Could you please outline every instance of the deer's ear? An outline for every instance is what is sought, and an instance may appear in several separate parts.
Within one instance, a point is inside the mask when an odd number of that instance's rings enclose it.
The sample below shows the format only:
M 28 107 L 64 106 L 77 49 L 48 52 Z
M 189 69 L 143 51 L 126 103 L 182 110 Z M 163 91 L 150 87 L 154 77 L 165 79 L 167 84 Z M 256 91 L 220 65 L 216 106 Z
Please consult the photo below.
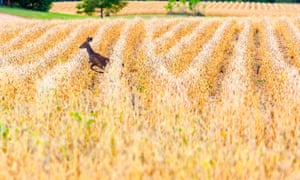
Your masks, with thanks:
M 88 37 L 87 41 L 90 42 L 94 39 L 92 37 Z

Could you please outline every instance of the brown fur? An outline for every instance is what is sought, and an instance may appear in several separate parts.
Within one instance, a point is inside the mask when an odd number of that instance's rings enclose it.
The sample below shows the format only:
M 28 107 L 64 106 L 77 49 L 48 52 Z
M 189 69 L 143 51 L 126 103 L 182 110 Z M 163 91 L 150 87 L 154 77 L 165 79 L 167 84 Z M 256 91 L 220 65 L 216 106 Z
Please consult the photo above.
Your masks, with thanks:
M 89 56 L 89 62 L 91 70 L 95 71 L 99 73 L 103 73 L 106 66 L 109 62 L 109 58 L 103 56 L 95 52 L 94 52 L 89 43 L 92 41 L 92 37 L 88 37 L 87 40 L 78 48 L 84 49 L 82 48 L 86 48 Z M 102 71 L 97 70 L 92 67 L 96 66 L 99 67 Z

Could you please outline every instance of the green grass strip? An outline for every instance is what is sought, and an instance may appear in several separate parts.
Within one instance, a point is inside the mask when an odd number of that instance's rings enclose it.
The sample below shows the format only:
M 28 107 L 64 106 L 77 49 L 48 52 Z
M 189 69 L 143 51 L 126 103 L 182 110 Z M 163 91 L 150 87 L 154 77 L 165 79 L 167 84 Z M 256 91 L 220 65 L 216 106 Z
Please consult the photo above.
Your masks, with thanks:
M 4 6 L 0 6 L 0 13 L 3 13 L 18 16 L 26 18 L 37 19 L 47 20 L 56 19 L 79 19 L 90 18 L 86 16 L 83 16 L 67 14 L 58 13 L 48 12 L 34 11 L 25 9 L 17 8 L 13 8 Z

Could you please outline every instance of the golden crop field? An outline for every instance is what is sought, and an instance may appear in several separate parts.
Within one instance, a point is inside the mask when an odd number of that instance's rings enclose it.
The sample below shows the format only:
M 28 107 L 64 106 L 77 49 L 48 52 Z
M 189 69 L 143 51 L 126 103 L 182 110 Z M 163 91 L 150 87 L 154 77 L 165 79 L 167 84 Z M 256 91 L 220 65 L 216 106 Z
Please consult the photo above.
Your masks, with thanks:
M 156 1 L 146 1 L 148 2 L 142 1 L 129 1 L 126 7 L 122 9 L 119 13 L 116 14 L 120 15 L 124 15 L 139 14 L 166 14 L 167 12 L 165 8 L 163 7 L 167 4 L 166 2 Z M 51 9 L 50 8 L 50 12 L 57 12 L 69 14 L 77 14 L 76 11 L 77 11 L 76 6 L 79 2 L 77 1 L 73 2 L 54 2 Z
M 210 2 L 206 3 L 199 4 L 200 8 L 204 5 L 204 13 L 205 15 L 214 16 L 283 16 L 281 15 L 288 16 L 294 16 L 299 14 L 300 10 L 300 4 L 295 4 L 273 3 L 265 3 L 245 2 Z
M 266 3 L 240 2 L 202 2 L 198 5 L 197 9 L 207 16 L 269 16 L 279 16 L 283 15 L 288 16 L 292 16 L 299 15 L 300 9 L 300 4 L 288 4 Z M 129 1 L 128 5 L 116 14 L 111 15 L 130 15 L 153 14 L 166 14 L 169 12 L 164 8 L 167 4 L 167 1 Z M 52 7 L 50 11 L 70 14 L 76 14 L 76 6 L 78 2 L 54 2 Z M 173 12 L 177 13 L 181 11 L 180 8 L 174 8 Z
M 149 179 L 251 179 L 296 179 L 300 177 L 300 35 L 300 17 L 266 18 L 166 18 L 145 20 L 137 18 L 133 20 L 116 19 L 112 20 L 79 20 L 65 21 L 61 20 L 45 21 L 28 20 L 0 23 L 0 179 Z M 95 51 L 110 58 L 110 63 L 103 74 L 99 74 L 89 69 L 87 51 L 78 49 L 88 36 L 94 37 L 91 46 Z

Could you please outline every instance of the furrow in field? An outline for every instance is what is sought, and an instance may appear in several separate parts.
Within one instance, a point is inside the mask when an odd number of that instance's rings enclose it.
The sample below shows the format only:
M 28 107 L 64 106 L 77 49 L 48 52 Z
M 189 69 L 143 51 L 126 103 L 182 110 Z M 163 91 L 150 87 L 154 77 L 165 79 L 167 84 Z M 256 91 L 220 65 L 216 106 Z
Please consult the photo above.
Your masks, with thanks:
M 51 49 L 55 47 L 58 43 L 62 41 L 67 37 L 70 32 L 78 26 L 79 25 L 74 22 L 72 23 L 65 24 L 61 23 L 51 28 L 35 41 L 31 43 L 25 45 L 22 49 L 14 51 L 15 52 L 10 53 L 3 57 L 3 61 L 4 65 L 23 65 L 29 63 L 33 63 L 38 59 L 43 56 L 45 52 L 49 49 Z
M 190 42 L 188 44 L 187 40 L 186 42 L 183 41 L 179 42 L 184 44 L 177 46 L 176 45 L 174 49 L 171 49 L 170 53 L 166 54 L 166 58 L 164 61 L 167 67 L 170 72 L 177 76 L 180 76 L 182 72 L 186 69 L 197 55 L 198 53 L 202 51 L 206 42 L 213 36 L 216 31 L 218 26 L 220 25 L 216 21 L 205 26 L 205 28 L 200 31 L 194 38 L 195 39 L 186 39 Z M 175 56 L 172 56 L 172 53 L 174 53 Z M 169 58 L 172 57 L 172 59 Z
M 130 31 L 126 40 L 126 43 L 123 54 L 123 59 L 125 68 L 125 72 L 133 73 L 137 71 L 138 71 L 139 66 L 139 62 L 143 61 L 145 59 L 139 59 L 141 58 L 140 52 L 142 48 L 144 37 L 145 39 L 145 23 L 144 21 L 140 21 L 133 27 L 137 30 L 133 31 Z
M 153 72 L 152 73 L 155 80 L 160 82 L 164 88 L 160 90 L 166 93 L 163 98 L 170 102 L 168 97 L 175 97 L 178 99 L 175 101 L 188 105 L 189 103 L 189 99 L 191 99 L 193 103 L 197 100 L 197 104 L 204 95 L 207 98 L 208 95 L 200 94 L 202 93 L 208 92 L 206 85 L 209 84 L 203 81 L 209 81 L 209 76 L 206 77 L 206 80 L 202 79 L 203 82 L 195 83 L 202 77 L 191 77 L 192 73 L 188 70 L 194 70 L 193 74 L 196 75 L 203 76 L 205 72 L 203 70 L 204 64 L 209 66 L 209 62 L 205 63 L 204 62 L 209 61 L 210 57 L 215 51 L 222 50 L 222 46 L 218 46 L 218 42 L 226 41 L 225 49 L 228 42 L 229 44 L 236 30 L 236 25 L 230 19 L 220 26 L 211 39 L 204 45 L 205 49 L 200 52 L 197 57 L 193 61 L 186 72 L 178 78 L 168 71 L 162 62 L 157 60 L 157 58 L 151 56 L 154 48 L 154 44 L 150 41 L 148 37 L 151 37 L 151 28 L 147 29 L 146 46 L 147 52 L 148 65 L 152 68 Z M 188 98 L 187 96 L 188 94 L 192 97 L 192 90 L 197 85 L 202 84 L 202 90 L 199 94 L 199 91 L 193 95 L 199 95 L 195 98 Z M 221 65 L 223 55 L 218 58 L 212 59 L 215 65 Z M 215 69 L 215 75 L 219 72 L 217 71 L 215 66 L 210 69 Z M 206 48 L 212 50 L 207 52 L 205 50 Z M 205 60 L 202 56 L 207 55 Z M 223 37 L 226 33 L 228 37 Z M 199 54 L 202 52 L 201 57 Z M 202 104 L 205 101 L 201 101 Z M 205 51 L 205 55 L 203 52 Z
M 24 29 L 28 29 L 36 24 L 36 22 L 21 22 L 17 25 L 14 23 L 8 23 L 4 25 L 1 26 L 0 33 L 0 47 L 1 49 L 8 44 L 9 44 L 12 39 L 18 37 L 20 33 L 21 34 Z M 0 52 L 1 52 L 0 56 L 1 55 L 3 54 L 1 50 Z
M 259 34 L 259 37 L 261 41 L 261 49 L 263 49 L 263 55 L 261 69 L 260 71 L 263 76 L 263 79 L 259 80 L 263 83 L 266 83 L 267 92 L 266 92 L 268 97 L 270 97 L 268 100 L 271 105 L 275 105 L 275 101 L 276 101 L 280 102 L 282 98 L 280 94 L 282 93 L 283 89 L 283 82 L 281 77 L 283 76 L 284 67 L 275 66 L 272 53 L 274 53 L 274 49 L 279 51 L 274 54 L 276 56 L 282 56 L 282 55 L 279 50 L 273 33 L 272 28 L 268 27 L 268 29 L 266 29 L 266 23 L 262 22 L 261 28 L 261 34 Z M 271 43 L 276 43 L 276 45 L 274 46 L 270 46 Z M 272 37 L 268 37 L 270 34 Z M 278 59 L 283 59 L 283 57 L 282 57 Z M 279 66 L 282 66 L 281 62 Z M 271 26 L 269 23 L 268 26 Z
M 274 28 L 269 20 L 270 19 L 264 19 L 264 23 L 266 31 L 266 37 L 268 41 L 268 46 L 272 59 L 272 63 L 274 67 L 278 72 L 281 76 L 281 81 L 284 86 L 282 97 L 282 102 L 288 101 L 296 103 L 299 102 L 300 83 L 299 74 L 299 69 L 294 66 L 290 65 L 285 62 L 283 54 L 280 50 L 280 49 L 279 45 L 276 39 L 275 32 Z M 292 108 L 294 104 L 290 103 L 290 107 L 288 108 Z
M 289 27 L 290 31 L 291 32 L 293 37 L 294 37 L 297 44 L 300 44 L 300 31 L 297 27 L 295 23 L 296 22 L 294 22 L 289 18 L 284 18 L 283 21 L 286 22 L 288 27 Z
M 235 36 L 233 41 L 237 41 L 236 42 L 233 48 L 228 51 L 235 51 L 234 56 L 231 57 L 228 67 L 224 70 L 227 72 L 220 72 L 223 74 L 225 73 L 225 77 L 223 78 L 218 77 L 218 79 L 223 79 L 222 84 L 220 95 L 221 97 L 221 101 L 223 104 L 223 110 L 227 109 L 237 110 L 244 105 L 245 100 L 247 91 L 250 87 L 250 79 L 247 75 L 246 62 L 247 56 L 247 52 L 250 36 L 250 20 L 249 20 L 243 24 L 243 29 L 237 38 Z M 232 52 L 227 52 L 230 53 L 226 56 L 231 56 Z M 230 59 L 228 58 L 227 62 Z
M 169 39 L 171 39 L 174 35 L 176 33 L 179 31 L 180 31 L 180 30 L 185 24 L 184 22 L 180 22 L 175 25 L 168 31 L 162 35 L 158 38 L 154 39 L 153 40 L 155 44 L 159 45 L 163 43 Z
M 153 40 L 155 40 L 159 39 L 174 28 L 174 26 L 176 26 L 179 22 L 180 24 L 179 20 L 163 20 L 163 22 L 161 23 L 155 23 L 153 24 L 154 28 L 153 36 Z M 154 21 L 157 22 L 157 20 Z
M 217 134 L 221 134 L 222 137 L 219 142 L 221 145 L 225 145 L 241 139 L 241 141 L 246 142 L 253 138 L 256 135 L 251 134 L 254 123 L 248 117 L 252 115 L 249 112 L 249 108 L 246 103 L 248 96 L 249 98 L 251 87 L 251 80 L 248 73 L 247 65 L 248 51 L 250 36 L 251 20 L 246 20 L 241 26 L 241 31 L 238 35 L 238 38 L 234 37 L 232 44 L 234 45 L 232 54 L 227 57 L 229 64 L 225 71 L 223 77 L 219 77 L 218 81 L 222 81 L 218 88 L 219 90 L 217 100 L 215 96 L 210 96 L 208 100 L 203 108 L 202 112 L 205 118 L 208 122 L 218 126 L 215 133 Z
M 300 31 L 300 17 L 296 17 L 298 18 L 295 18 L 294 23 L 298 30 Z
M 254 27 L 251 31 L 252 35 L 248 51 L 248 70 L 252 79 L 252 88 L 253 86 L 252 94 L 247 101 L 247 103 L 251 108 L 252 116 L 255 120 L 254 136 L 256 143 L 264 142 L 269 148 L 276 141 L 276 137 L 281 130 L 279 130 L 284 124 L 298 116 L 296 108 L 299 100 L 299 76 L 296 68 L 285 62 L 283 55 L 280 50 L 280 48 L 276 38 L 276 32 L 270 20 L 265 18 L 263 22 L 254 23 Z M 281 108 L 280 112 L 276 111 Z
M 276 102 L 280 91 L 282 91 L 282 84 L 279 82 L 281 81 L 279 72 L 273 68 L 272 61 L 268 48 L 268 41 L 266 38 L 266 32 L 263 25 L 261 21 L 257 22 L 253 22 L 250 34 L 249 47 L 247 50 L 247 69 L 249 76 L 251 79 L 251 88 L 249 91 L 249 96 L 245 103 L 250 111 L 254 120 L 253 125 L 252 133 L 256 143 L 260 142 L 264 139 L 266 139 L 267 145 L 274 136 L 274 114 L 272 110 Z M 270 131 L 266 131 L 267 127 L 269 127 Z
M 2 52 L 2 56 L 5 55 L 6 55 L 16 50 L 22 49 L 26 44 L 34 41 L 42 35 L 49 28 L 53 27 L 58 22 L 54 22 L 50 21 L 52 22 L 35 23 L 33 27 L 25 29 L 25 30 L 9 42 L 3 46 L 0 47 L 0 52 Z
M 135 20 L 131 22 L 127 22 L 120 36 L 113 49 L 112 55 L 110 56 L 110 60 L 111 62 L 109 66 L 108 68 L 107 66 L 107 73 L 104 73 L 104 80 L 103 80 L 106 87 L 103 91 L 103 96 L 105 97 L 104 102 L 104 104 L 109 105 L 115 104 L 110 102 L 117 102 L 124 98 L 126 98 L 126 94 L 122 94 L 123 88 L 122 90 L 123 83 L 122 78 L 122 74 L 124 62 L 124 60 L 123 62 L 124 56 L 123 56 L 126 44 L 127 38 L 130 32 L 130 31 L 134 31 L 133 27 L 142 20 L 138 19 L 135 19 Z M 124 99 L 124 103 L 126 103 L 126 99 Z
M 128 85 L 131 92 L 131 104 L 134 111 L 139 110 L 143 105 L 147 110 L 151 105 L 156 93 L 161 90 L 160 84 L 157 84 L 157 77 L 153 76 L 153 67 L 151 63 L 153 59 L 148 58 L 147 54 L 152 54 L 149 50 L 149 45 L 153 45 L 152 48 L 152 53 L 154 50 L 154 45 L 153 32 L 158 28 L 152 25 L 157 22 L 157 19 L 154 19 L 150 21 L 144 21 L 143 23 L 139 23 L 140 28 L 137 34 L 130 32 L 130 37 L 134 40 L 129 41 L 135 45 L 132 48 L 128 42 L 126 46 L 130 49 L 124 51 L 125 56 L 124 61 L 125 66 L 124 70 L 124 74 Z M 170 29 L 172 29 L 177 25 L 175 25 Z M 134 54 L 134 56 L 130 56 L 130 54 Z M 169 31 L 165 33 L 166 35 Z
M 255 102 L 255 106 L 257 106 L 262 103 L 258 102 L 263 100 L 261 99 L 265 99 L 263 93 L 266 89 L 266 83 L 265 83 L 267 75 L 271 73 L 266 71 L 270 68 L 270 65 L 264 54 L 264 44 L 262 44 L 262 27 L 261 23 L 255 22 L 253 22 L 253 25 L 250 31 L 250 34 L 249 47 L 247 51 L 248 55 L 247 61 L 247 65 L 248 71 L 252 80 L 252 84 L 254 95 L 254 97 L 258 97 L 257 101 Z
M 176 60 L 176 56 L 181 53 L 182 49 L 188 48 L 191 43 L 196 39 L 199 34 L 204 34 L 205 29 L 209 27 L 213 22 L 209 21 L 205 21 L 199 25 L 188 35 L 182 38 L 171 48 L 170 48 L 168 52 L 167 52 L 163 55 L 159 57 L 155 57 L 162 59 L 159 61 L 163 61 L 166 64 L 171 64 Z M 204 44 L 206 39 L 207 41 L 208 39 L 203 38 L 202 40 Z M 160 44 L 162 42 L 156 42 L 156 44 Z M 206 37 L 209 38 L 209 36 Z
M 299 70 L 295 67 L 285 62 L 282 52 L 280 50 L 275 34 L 275 30 L 270 21 L 270 19 L 265 19 L 262 23 L 261 44 L 261 48 L 264 54 L 262 60 L 262 64 L 260 73 L 265 76 L 258 82 L 265 84 L 266 89 L 262 91 L 264 96 L 260 96 L 260 100 L 257 110 L 261 116 L 257 118 L 256 126 L 257 134 L 256 141 L 259 142 L 264 141 L 270 148 L 278 136 L 278 132 L 285 131 L 284 127 L 298 117 L 300 113 L 298 109 L 300 97 L 299 90 L 300 92 L 299 77 Z M 279 108 L 281 112 L 277 112 Z
M 246 45 L 241 46 L 243 41 L 244 42 L 248 40 L 244 38 L 244 34 L 248 33 L 249 29 L 250 23 L 248 20 L 247 22 L 241 23 L 237 26 L 235 31 L 233 32 L 233 36 L 231 36 L 231 43 L 225 44 L 223 45 L 224 49 L 219 50 L 225 52 L 222 56 L 223 61 L 218 65 L 216 67 L 219 71 L 216 77 L 216 81 L 215 81 L 210 85 L 211 89 L 209 96 L 213 101 L 217 101 L 222 99 L 224 95 L 225 94 L 222 95 L 224 89 L 224 82 L 226 85 L 226 81 L 228 81 L 229 76 L 231 76 L 233 72 L 236 73 L 235 71 L 239 66 L 234 67 L 236 63 L 242 64 L 241 59 L 240 61 L 241 56 L 244 57 L 243 53 Z M 243 71 L 244 71 L 244 67 L 242 67 L 238 70 Z M 226 90 L 227 93 L 232 93 L 232 91 L 230 91 Z M 216 58 L 221 58 L 220 55 L 217 55 Z M 243 30 L 244 31 L 240 32 L 242 28 Z M 233 77 L 236 78 L 238 77 Z
M 152 25 L 151 27 L 151 23 L 147 23 L 145 28 L 146 28 L 145 47 L 143 47 L 147 50 L 145 52 L 146 58 L 145 67 L 147 67 L 147 69 L 151 69 L 151 76 L 155 77 L 153 78 L 155 79 L 159 79 L 163 82 L 168 82 L 173 81 L 171 82 L 176 83 L 176 77 L 168 71 L 161 60 L 156 57 L 154 52 L 155 50 L 156 45 L 153 41 L 152 38 L 154 29 Z
M 290 30 L 289 25 L 284 21 L 277 21 L 277 23 L 275 26 L 275 34 L 279 47 L 279 48 L 283 55 L 284 59 L 287 63 L 297 67 L 298 68 L 300 68 L 300 49 L 299 44 L 296 43 L 295 38 Z
M 238 40 L 238 36 L 240 32 L 240 27 L 234 22 L 228 21 L 221 26 L 215 34 L 215 36 L 206 44 L 206 48 L 203 49 L 194 60 L 194 61 L 183 75 L 181 80 L 185 87 L 188 87 L 188 93 L 189 99 L 195 100 L 193 102 L 194 106 L 195 104 L 200 110 L 208 99 L 210 95 L 217 96 L 218 90 L 221 86 L 221 82 L 225 74 L 231 57 L 234 51 L 234 46 Z M 207 47 L 210 50 L 206 50 Z M 220 81 L 217 81 L 219 77 Z
M 230 19 L 221 25 L 221 26 L 216 32 L 212 39 L 204 45 L 204 50 L 200 51 L 200 55 L 196 56 L 199 58 L 195 58 L 192 63 L 188 70 L 184 72 L 180 79 L 176 78 L 172 73 L 170 73 L 163 63 L 157 57 L 153 56 L 154 48 L 155 50 L 155 45 L 151 40 L 152 32 L 153 34 L 151 27 L 147 26 L 146 30 L 147 32 L 146 39 L 145 43 L 146 45 L 145 49 L 147 49 L 146 56 L 147 54 L 147 66 L 151 67 L 152 70 L 153 68 L 153 76 L 160 80 L 163 84 L 174 84 L 171 86 L 175 86 L 187 82 L 187 80 L 191 79 L 193 74 L 197 73 L 194 69 L 199 70 L 200 72 L 199 64 L 204 58 L 203 56 L 205 55 L 207 59 L 206 61 L 207 61 L 209 56 L 213 53 L 213 50 L 207 52 L 205 49 L 212 49 L 217 45 L 217 41 L 219 41 L 225 31 L 231 23 Z M 190 72 L 193 71 L 195 72 Z
M 175 76 L 170 72 L 168 70 L 164 63 L 166 63 L 170 61 L 174 61 L 173 59 L 176 57 L 177 53 L 180 53 L 181 49 L 185 48 L 183 47 L 188 47 L 192 40 L 198 36 L 198 34 L 201 34 L 206 31 L 205 29 L 209 26 L 213 26 L 213 23 L 217 23 L 215 22 L 205 22 L 201 24 L 191 33 L 191 34 L 183 38 L 164 55 L 165 56 L 159 57 L 155 56 L 154 51 L 156 45 L 151 39 L 153 28 L 153 27 L 148 24 L 147 23 L 146 32 L 147 32 L 145 44 L 145 49 L 147 49 L 146 53 L 147 57 L 147 67 L 151 67 L 152 70 L 156 77 L 157 76 L 163 82 L 170 82 L 174 84 L 178 84 Z
M 162 43 L 155 43 L 157 44 L 155 52 L 155 54 L 160 56 L 165 53 L 169 51 L 169 49 L 175 45 L 179 41 L 187 35 L 191 33 L 198 25 L 201 22 L 197 21 L 187 21 L 187 22 L 182 24 L 180 23 L 178 28 L 171 31 L 170 32 L 167 37 L 163 36 L 162 36 L 164 40 L 162 41 L 159 40 L 161 39 L 156 39 Z
M 138 72 L 138 76 L 139 80 L 136 87 L 138 92 L 136 94 L 140 95 L 138 97 L 142 105 L 137 108 L 144 111 L 138 111 L 138 114 L 142 113 L 146 113 L 149 118 L 155 121 L 155 115 L 153 115 L 153 111 L 159 111 L 166 108 L 172 108 L 171 112 L 174 108 L 188 105 L 187 98 L 185 98 L 186 93 L 183 91 L 180 93 L 175 90 L 179 89 L 178 79 L 168 71 L 165 66 L 161 58 L 156 56 L 154 52 L 157 44 L 155 43 L 160 43 L 159 41 L 157 42 L 151 38 L 155 27 L 152 26 L 151 23 L 146 23 L 145 28 L 145 37 L 142 48 L 141 53 L 143 61 L 140 65 L 141 67 Z M 169 98 L 171 94 L 172 98 Z M 157 106 L 159 102 L 159 107 Z M 165 37 L 170 36 L 166 35 Z M 167 33 L 171 33 L 170 31 Z
M 125 47 L 123 53 L 124 69 L 123 74 L 126 81 L 126 85 L 130 92 L 132 108 L 135 110 L 139 103 L 139 99 L 140 95 L 144 92 L 147 85 L 146 79 L 147 74 L 143 65 L 146 59 L 145 54 L 144 43 L 146 34 L 145 25 L 146 21 L 140 21 L 133 27 L 136 31 L 130 31 L 127 38 Z
M 212 57 L 217 50 L 218 44 L 220 47 L 220 43 L 223 39 L 225 34 L 227 33 L 232 34 L 236 27 L 232 20 L 227 20 L 222 24 L 220 25 L 211 38 L 211 39 L 204 44 L 200 52 L 199 50 L 197 56 L 193 59 L 189 65 L 181 74 L 181 81 L 184 82 L 190 82 L 192 83 L 197 82 L 199 73 L 204 71 L 203 70 L 203 65 L 207 63 Z

